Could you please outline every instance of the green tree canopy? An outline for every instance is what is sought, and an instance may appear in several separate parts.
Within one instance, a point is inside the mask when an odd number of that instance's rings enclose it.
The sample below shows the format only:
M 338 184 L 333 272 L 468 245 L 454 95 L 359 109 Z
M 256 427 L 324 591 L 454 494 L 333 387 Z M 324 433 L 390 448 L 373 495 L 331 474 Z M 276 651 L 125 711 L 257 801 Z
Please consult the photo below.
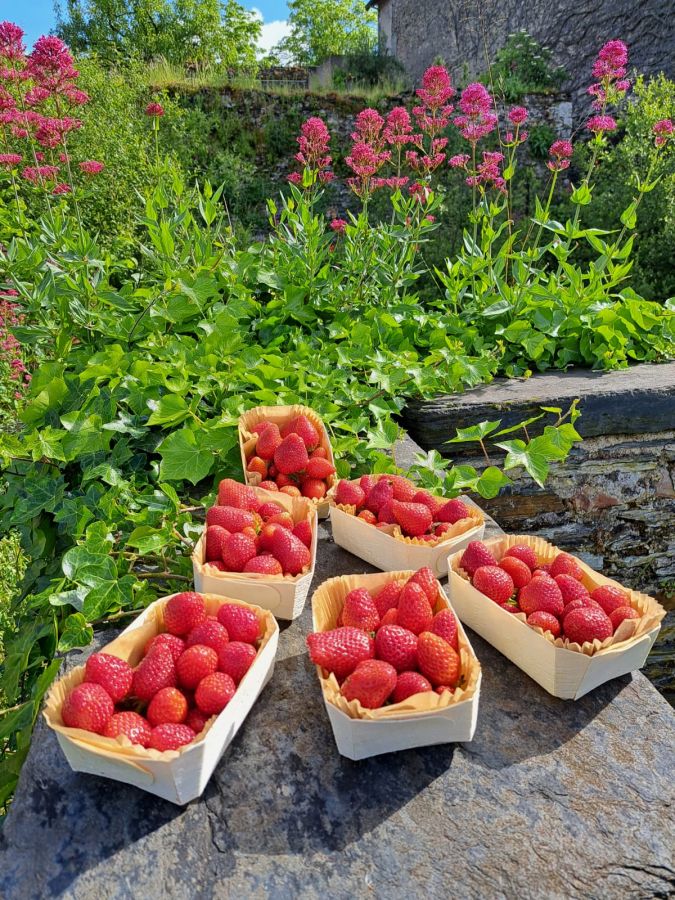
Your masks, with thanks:
M 377 41 L 376 25 L 377 15 L 374 10 L 366 10 L 364 0 L 288 0 L 290 33 L 275 49 L 278 53 L 287 54 L 297 63 L 303 65 L 317 65 L 331 55 L 361 52 L 374 49 Z

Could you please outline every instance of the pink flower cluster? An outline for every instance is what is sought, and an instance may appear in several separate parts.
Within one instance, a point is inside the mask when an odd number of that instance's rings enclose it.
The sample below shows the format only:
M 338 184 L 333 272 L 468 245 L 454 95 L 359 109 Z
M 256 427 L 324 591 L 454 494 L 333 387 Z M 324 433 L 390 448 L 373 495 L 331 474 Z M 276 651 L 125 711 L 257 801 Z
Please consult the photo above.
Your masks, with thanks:
M 466 179 L 466 183 L 471 187 L 477 187 L 483 190 L 490 187 L 494 188 L 503 193 L 506 193 L 506 184 L 499 165 L 503 162 L 504 158 L 503 153 L 497 152 L 483 151 L 482 156 L 482 161 L 478 164 L 476 172 L 469 175 Z
M 673 123 L 670 119 L 664 119 L 656 122 L 652 127 L 652 132 L 655 137 L 655 146 L 658 147 L 664 146 L 672 137 L 675 129 Z
M 619 40 L 613 40 L 606 43 L 599 52 L 592 69 L 592 75 L 597 81 L 590 85 L 587 91 L 594 99 L 592 105 L 595 110 L 603 112 L 608 104 L 616 103 L 625 96 L 630 87 L 630 83 L 627 79 L 628 49 L 625 43 Z
M 590 117 L 586 123 L 586 127 L 597 136 L 598 135 L 616 130 L 617 124 L 613 117 L 605 114 L 606 115 L 598 115 Z
M 334 176 L 330 168 L 332 160 L 329 151 L 330 134 L 323 120 L 318 117 L 311 117 L 301 125 L 301 133 L 297 140 L 300 150 L 295 156 L 295 160 L 312 173 L 313 181 L 317 180 L 323 183 L 331 181 Z M 303 176 L 299 171 L 288 176 L 288 181 L 300 186 L 303 182 Z
M 146 107 L 145 114 L 150 117 L 156 118 L 163 117 L 165 113 L 164 109 L 160 103 L 156 102 L 150 102 Z
M 481 139 L 489 134 L 496 128 L 498 119 L 494 109 L 494 104 L 491 96 L 485 87 L 479 83 L 471 83 L 463 90 L 459 104 L 462 115 L 455 117 L 454 124 L 459 128 L 462 135 L 466 140 L 475 145 Z
M 19 311 L 17 305 L 7 298 L 14 298 L 18 296 L 17 291 L 10 289 L 0 289 L 0 369 L 4 369 L 9 376 L 10 380 L 16 382 L 15 399 L 19 399 L 22 395 L 19 389 L 29 383 L 31 378 L 21 354 L 21 344 L 11 332 L 12 328 L 23 323 L 24 317 Z
M 549 159 L 546 164 L 549 169 L 554 172 L 560 172 L 570 167 L 570 160 L 573 154 L 573 144 L 568 140 L 556 140 L 549 149 Z

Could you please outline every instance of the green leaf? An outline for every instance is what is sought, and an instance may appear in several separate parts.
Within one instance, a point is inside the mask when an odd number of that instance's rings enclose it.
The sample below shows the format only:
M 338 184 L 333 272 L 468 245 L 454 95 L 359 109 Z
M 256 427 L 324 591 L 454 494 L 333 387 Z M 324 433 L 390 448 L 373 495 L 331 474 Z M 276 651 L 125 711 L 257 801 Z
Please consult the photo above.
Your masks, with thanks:
M 58 648 L 59 652 L 66 652 L 76 647 L 85 647 L 93 640 L 93 629 L 87 622 L 83 614 L 78 612 L 71 615 L 67 619 L 58 644 Z
M 153 411 L 147 421 L 147 425 L 168 424 L 176 425 L 182 421 L 190 414 L 186 403 L 182 396 L 171 393 L 163 396 L 158 400 L 148 400 L 147 406 Z
M 84 546 L 76 546 L 67 551 L 62 560 L 62 569 L 64 573 L 72 582 L 91 588 L 96 588 L 103 584 L 114 580 L 117 576 L 117 569 L 111 557 L 98 553 L 93 553 Z
M 445 442 L 447 444 L 469 442 L 478 441 L 484 438 L 493 432 L 499 427 L 501 420 L 496 420 L 492 421 L 485 421 L 473 426 L 465 428 L 456 429 L 456 436 Z
M 212 451 L 203 448 L 194 432 L 184 428 L 169 435 L 157 448 L 162 458 L 160 469 L 160 476 L 162 480 L 171 481 L 179 481 L 186 480 L 194 485 L 207 476 L 212 469 L 214 460 Z
M 481 474 L 476 483 L 476 490 L 483 498 L 490 499 L 496 497 L 501 489 L 503 487 L 512 483 L 510 479 L 498 468 L 494 466 L 488 466 Z
M 548 463 L 545 456 L 535 448 L 534 450 L 521 440 L 514 440 L 495 444 L 508 453 L 503 466 L 505 472 L 522 466 L 537 484 L 542 488 L 549 471 Z
M 574 190 L 570 198 L 572 203 L 582 206 L 588 205 L 591 202 L 592 198 L 591 190 L 587 184 L 582 184 L 581 186 Z

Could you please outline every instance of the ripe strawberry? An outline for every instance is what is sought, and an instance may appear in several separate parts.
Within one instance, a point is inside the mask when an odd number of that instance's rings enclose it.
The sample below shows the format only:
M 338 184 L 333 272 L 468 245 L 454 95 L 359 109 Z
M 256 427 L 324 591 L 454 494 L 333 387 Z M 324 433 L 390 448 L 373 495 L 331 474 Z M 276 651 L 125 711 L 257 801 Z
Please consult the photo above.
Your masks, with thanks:
M 571 575 L 565 574 L 558 574 L 554 579 L 561 591 L 564 603 L 566 604 L 575 599 L 583 599 L 589 597 L 589 592 L 583 584 Z
M 504 604 L 500 604 L 500 608 L 501 608 L 510 613 L 515 614 L 522 612 L 520 607 L 515 599 L 511 599 Z
M 431 632 L 440 636 L 458 652 L 459 650 L 457 620 L 452 610 L 446 608 L 439 611 L 434 617 L 430 628 Z
M 435 520 L 452 524 L 470 516 L 470 511 L 467 505 L 461 499 L 455 498 L 447 501 L 434 516 Z
M 206 526 L 205 555 L 205 561 L 209 562 L 218 560 L 222 561 L 222 550 L 224 541 L 231 534 L 228 530 L 218 525 Z
M 206 619 L 206 610 L 203 598 L 199 593 L 189 591 L 177 594 L 170 598 L 163 609 L 163 617 L 166 630 L 172 634 L 180 636 L 188 634 L 194 627 Z
M 534 571 L 537 567 L 537 558 L 533 549 L 527 545 L 514 545 L 505 552 L 504 557 L 512 557 L 520 560 L 526 564 L 531 571 Z
M 381 506 L 393 500 L 393 485 L 387 478 L 383 476 L 372 487 L 366 498 L 366 505 L 369 510 L 377 515 Z
M 285 508 L 279 503 L 275 501 L 268 501 L 259 506 L 258 513 L 266 524 L 270 517 L 286 512 Z
M 528 625 L 541 627 L 543 631 L 550 631 L 555 639 L 560 635 L 561 629 L 559 620 L 552 614 L 541 609 L 530 614 L 526 620 Z
M 256 541 L 247 534 L 239 533 L 233 533 L 226 538 L 223 544 L 223 561 L 228 571 L 237 572 L 241 572 L 248 561 L 257 555 Z
M 302 471 L 306 468 L 308 461 L 308 457 L 306 445 L 300 436 L 294 432 L 285 437 L 277 448 L 274 455 L 274 462 L 280 473 L 288 475 Z
M 290 531 L 292 531 L 295 525 L 292 515 L 289 512 L 285 511 L 278 512 L 269 516 L 266 525 L 275 524 L 280 525 Z
M 418 693 L 428 692 L 433 690 L 432 686 L 428 680 L 420 673 L 415 671 L 404 671 L 398 675 L 395 687 L 392 696 L 393 703 L 399 703 Z
M 132 695 L 145 702 L 149 702 L 158 691 L 165 687 L 173 687 L 176 683 L 176 670 L 171 650 L 164 644 L 158 644 L 152 648 L 152 652 L 141 661 L 134 671 L 131 691 Z
M 295 485 L 286 485 L 280 488 L 280 493 L 284 493 L 289 496 L 299 498 L 303 495 L 300 489 Z
M 387 625 L 394 625 L 398 624 L 398 611 L 396 607 L 392 607 L 385 612 L 380 621 L 380 627 Z
M 255 611 L 249 607 L 236 604 L 225 603 L 218 609 L 218 622 L 226 628 L 230 640 L 250 643 L 254 643 L 260 635 L 260 621 Z
M 325 481 L 317 478 L 307 478 L 302 483 L 301 491 L 300 492 L 302 496 L 319 500 L 325 496 L 327 488 Z
M 64 724 L 68 727 L 79 728 L 99 734 L 103 732 L 110 718 L 114 712 L 114 702 L 101 684 L 85 682 L 75 687 L 66 698 L 63 704 L 61 713 Z
M 561 574 L 566 574 L 571 576 L 580 581 L 583 576 L 583 572 L 577 561 L 573 557 L 566 553 L 559 553 L 550 565 L 550 574 L 554 577 Z
M 372 597 L 366 588 L 358 588 L 349 592 L 345 598 L 342 612 L 343 624 L 347 626 L 356 627 L 368 632 L 374 631 L 379 624 L 380 618 Z
M 315 458 L 319 458 L 326 459 L 328 455 L 326 448 L 319 446 L 310 453 L 310 459 Z
M 479 591 L 487 596 L 495 602 L 501 604 L 507 602 L 514 593 L 515 589 L 514 582 L 509 574 L 498 566 L 489 565 L 479 567 L 475 572 L 472 581 L 474 587 Z
M 262 554 L 253 558 L 247 562 L 243 570 L 244 573 L 252 573 L 271 576 L 279 576 L 283 575 L 283 570 L 281 564 L 270 554 Z
M 437 695 L 441 695 L 446 692 L 453 694 L 455 690 L 455 688 L 448 685 L 441 685 L 433 689 Z
M 218 714 L 225 708 L 236 692 L 236 685 L 231 676 L 222 672 L 215 672 L 201 680 L 197 687 L 195 694 L 195 701 L 199 709 L 208 716 Z
M 440 523 L 434 528 L 433 533 L 434 537 L 438 538 L 442 537 L 451 529 L 451 525 L 448 523 Z
M 378 482 L 378 476 L 374 475 L 362 475 L 359 480 L 359 485 L 364 492 L 366 499 L 373 488 Z
M 409 502 L 403 502 L 394 500 L 392 503 L 392 510 L 397 522 L 405 535 L 417 537 L 425 533 L 430 527 L 432 523 L 432 515 L 429 509 L 426 505 Z
M 492 553 L 482 541 L 470 541 L 460 560 L 460 567 L 465 570 L 471 578 L 477 569 L 482 566 L 496 566 L 497 562 Z
M 310 548 L 312 541 L 312 528 L 309 520 L 305 519 L 297 523 L 292 530 L 294 535 L 304 543 L 306 547 Z
M 252 434 L 260 435 L 266 428 L 273 424 L 269 420 L 264 420 L 253 426 L 249 429 Z
M 103 687 L 115 704 L 124 699 L 130 691 L 133 677 L 133 670 L 129 663 L 115 656 L 104 653 L 95 653 L 88 658 L 85 667 L 85 682 L 98 684 Z
M 270 539 L 270 551 L 280 563 L 285 574 L 297 575 L 310 565 L 311 559 L 310 551 L 301 540 L 291 532 L 283 528 L 276 528 Z
M 289 475 L 278 473 L 275 478 L 278 490 L 286 486 L 292 486 L 297 487 L 297 479 Z
M 184 640 L 177 636 L 169 633 L 162 632 L 148 641 L 144 649 L 144 656 L 148 656 L 153 649 L 160 645 L 164 645 L 170 650 L 174 663 L 184 650 L 186 645 Z
M 314 457 L 309 460 L 305 468 L 305 473 L 308 479 L 325 479 L 336 472 L 335 467 L 326 459 Z
M 640 614 L 633 608 L 627 605 L 625 606 L 615 608 L 609 615 L 610 620 L 614 631 L 615 632 L 621 623 L 626 620 L 640 619 Z
M 254 488 L 231 479 L 224 479 L 220 481 L 218 491 L 218 506 L 231 507 L 255 512 L 260 505 Z
M 335 493 L 335 501 L 337 504 L 358 507 L 362 505 L 365 501 L 365 493 L 360 485 L 354 481 L 342 480 L 338 482 Z
M 422 587 L 418 584 L 408 582 L 403 588 L 399 597 L 397 621 L 400 626 L 407 629 L 417 635 L 429 629 L 433 619 L 433 615 L 427 595 Z
M 278 491 L 279 489 L 277 485 L 274 481 L 270 480 L 264 480 L 260 482 L 259 487 L 268 491 Z
M 229 506 L 218 505 L 210 508 L 206 514 L 206 521 L 207 525 L 218 525 L 230 532 L 238 532 L 247 527 L 254 527 L 256 520 L 252 511 Z
M 418 666 L 422 674 L 435 686 L 442 685 L 455 686 L 459 680 L 460 668 L 460 658 L 457 652 L 439 635 L 426 631 L 419 635 L 417 651 L 418 657 Z
M 628 595 L 622 589 L 609 585 L 604 585 L 594 589 L 590 595 L 592 599 L 596 601 L 608 616 L 616 609 L 629 605 Z
M 276 450 L 281 443 L 282 439 L 278 426 L 276 424 L 270 423 L 259 436 L 256 443 L 256 454 L 265 461 L 271 460 L 274 456 Z
M 399 475 L 391 475 L 387 476 L 392 483 L 394 494 L 394 499 L 404 502 L 411 502 L 419 489 L 408 479 Z
M 186 641 L 187 647 L 193 646 L 199 644 L 211 647 L 217 652 L 229 641 L 229 634 L 226 628 L 214 617 L 209 616 L 206 620 L 195 627 L 189 634 Z
M 422 587 L 426 595 L 432 609 L 436 605 L 439 594 L 439 589 L 438 582 L 432 570 L 427 565 L 418 570 L 409 578 L 408 583 L 417 584 Z
M 396 519 L 394 516 L 392 506 L 392 501 L 387 501 L 380 506 L 377 516 L 378 523 L 387 524 L 396 524 Z
M 359 662 L 374 658 L 374 641 L 366 632 L 354 627 L 345 626 L 328 631 L 309 634 L 306 639 L 312 662 L 334 673 L 337 679 L 341 680 L 353 672 Z
M 147 748 L 150 740 L 151 728 L 145 717 L 133 711 L 121 711 L 113 714 L 108 721 L 102 733 L 106 737 L 115 738 L 120 735 L 124 735 L 129 739 L 132 744 L 137 744 Z
M 255 659 L 257 654 L 256 650 L 250 643 L 246 643 L 239 641 L 231 641 L 227 646 L 222 649 L 218 655 L 218 669 L 232 678 L 237 685 L 240 682 L 252 664 Z
M 562 621 L 566 615 L 574 609 L 581 608 L 588 608 L 594 601 L 590 601 L 590 596 L 587 598 L 578 598 L 571 600 L 567 603 L 566 602 L 561 619 Z
M 591 642 L 595 640 L 603 641 L 613 634 L 613 627 L 610 619 L 602 609 L 595 607 L 576 609 L 571 611 L 564 617 L 563 626 L 564 635 L 572 642 L 582 645 L 586 642 Z
M 195 734 L 186 724 L 166 723 L 159 725 L 152 729 L 148 746 L 161 752 L 171 750 L 177 750 L 181 747 L 190 743 L 194 740 Z
M 537 611 L 543 611 L 551 613 L 557 617 L 562 615 L 564 608 L 561 590 L 555 581 L 549 576 L 539 576 L 534 578 L 518 592 L 518 602 L 522 611 L 527 615 Z
M 383 660 L 394 666 L 397 672 L 415 669 L 417 662 L 417 638 L 414 633 L 398 625 L 387 625 L 379 628 L 375 636 L 375 652 L 376 658 Z
M 284 438 L 291 434 L 296 434 L 300 436 L 308 452 L 315 449 L 318 446 L 320 438 L 319 432 L 307 417 L 303 415 L 299 415 L 290 421 L 284 428 L 282 434 Z
M 396 670 L 388 663 L 381 660 L 370 659 L 360 662 L 344 682 L 341 689 L 344 697 L 349 701 L 358 700 L 363 708 L 372 709 L 381 707 L 395 688 L 397 680 Z
M 366 522 L 371 525 L 377 524 L 377 518 L 375 514 L 369 510 L 365 509 L 358 513 L 358 518 L 362 519 Z
M 384 586 L 374 597 L 374 603 L 378 613 L 381 617 L 391 608 L 396 608 L 398 604 L 398 600 L 403 586 L 406 583 L 402 581 L 391 581 Z
M 206 563 L 205 564 L 219 571 L 225 572 L 227 570 L 221 558 L 220 560 L 212 560 Z
M 185 723 L 197 736 L 201 733 L 211 717 L 206 715 L 200 710 L 196 708 L 190 709 L 186 718 Z
M 550 575 L 551 564 L 540 564 L 533 572 L 533 577 L 536 575 L 541 575 L 543 574 Z
M 168 722 L 177 723 L 184 722 L 187 715 L 188 707 L 186 697 L 181 691 L 173 687 L 166 687 L 157 692 L 149 703 L 146 714 L 148 721 L 152 727 Z
M 516 589 L 523 587 L 531 580 L 532 574 L 528 566 L 521 560 L 515 557 L 504 556 L 500 562 L 499 567 L 509 574 L 512 579 Z
M 254 456 L 247 462 L 247 471 L 252 473 L 259 474 L 263 480 L 266 478 L 268 470 L 267 462 L 259 456 Z
M 413 497 L 411 502 L 416 503 L 422 503 L 428 507 L 432 515 L 433 520 L 437 520 L 437 515 L 441 508 L 445 505 L 444 501 L 440 501 L 431 495 L 428 491 L 420 490 Z
M 219 654 L 211 647 L 204 645 L 196 644 L 187 648 L 176 663 L 176 672 L 179 685 L 194 691 L 201 679 L 216 671 L 218 667 Z M 222 649 L 227 650 L 229 643 Z
M 273 523 L 267 523 L 262 528 L 258 538 L 258 552 L 269 553 L 271 550 L 272 537 L 277 529 L 283 528 L 279 524 Z

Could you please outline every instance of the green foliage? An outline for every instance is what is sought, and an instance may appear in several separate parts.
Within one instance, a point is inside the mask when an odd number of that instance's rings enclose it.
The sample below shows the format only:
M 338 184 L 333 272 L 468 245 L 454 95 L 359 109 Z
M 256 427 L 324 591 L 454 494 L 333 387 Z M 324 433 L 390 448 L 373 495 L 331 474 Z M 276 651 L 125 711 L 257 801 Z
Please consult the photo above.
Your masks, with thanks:
M 529 130 L 529 134 L 527 146 L 529 154 L 536 160 L 543 160 L 547 158 L 549 149 L 552 143 L 556 140 L 557 136 L 556 132 L 550 125 L 544 124 L 535 124 Z
M 14 602 L 18 595 L 21 583 L 25 573 L 28 561 L 23 553 L 18 532 L 13 531 L 0 539 L 0 666 L 4 659 L 5 635 L 13 633 L 15 629 Z
M 509 36 L 503 48 L 498 51 L 487 75 L 480 79 L 490 85 L 497 94 L 509 102 L 519 101 L 526 93 L 543 93 L 558 90 L 565 79 L 566 73 L 562 67 L 554 64 L 552 52 L 547 48 L 542 46 L 523 29 Z
M 335 71 L 333 77 L 333 83 L 336 88 L 347 90 L 352 90 L 358 87 L 390 86 L 392 93 L 400 92 L 406 82 L 405 67 L 395 58 L 383 52 L 364 52 L 346 54 L 342 62 L 342 67 Z
M 299 65 L 318 65 L 329 56 L 354 53 L 359 54 L 373 50 L 377 42 L 376 28 L 377 14 L 374 10 L 366 10 L 362 0 L 288 0 L 290 34 L 274 49 L 277 54 L 290 57 Z

